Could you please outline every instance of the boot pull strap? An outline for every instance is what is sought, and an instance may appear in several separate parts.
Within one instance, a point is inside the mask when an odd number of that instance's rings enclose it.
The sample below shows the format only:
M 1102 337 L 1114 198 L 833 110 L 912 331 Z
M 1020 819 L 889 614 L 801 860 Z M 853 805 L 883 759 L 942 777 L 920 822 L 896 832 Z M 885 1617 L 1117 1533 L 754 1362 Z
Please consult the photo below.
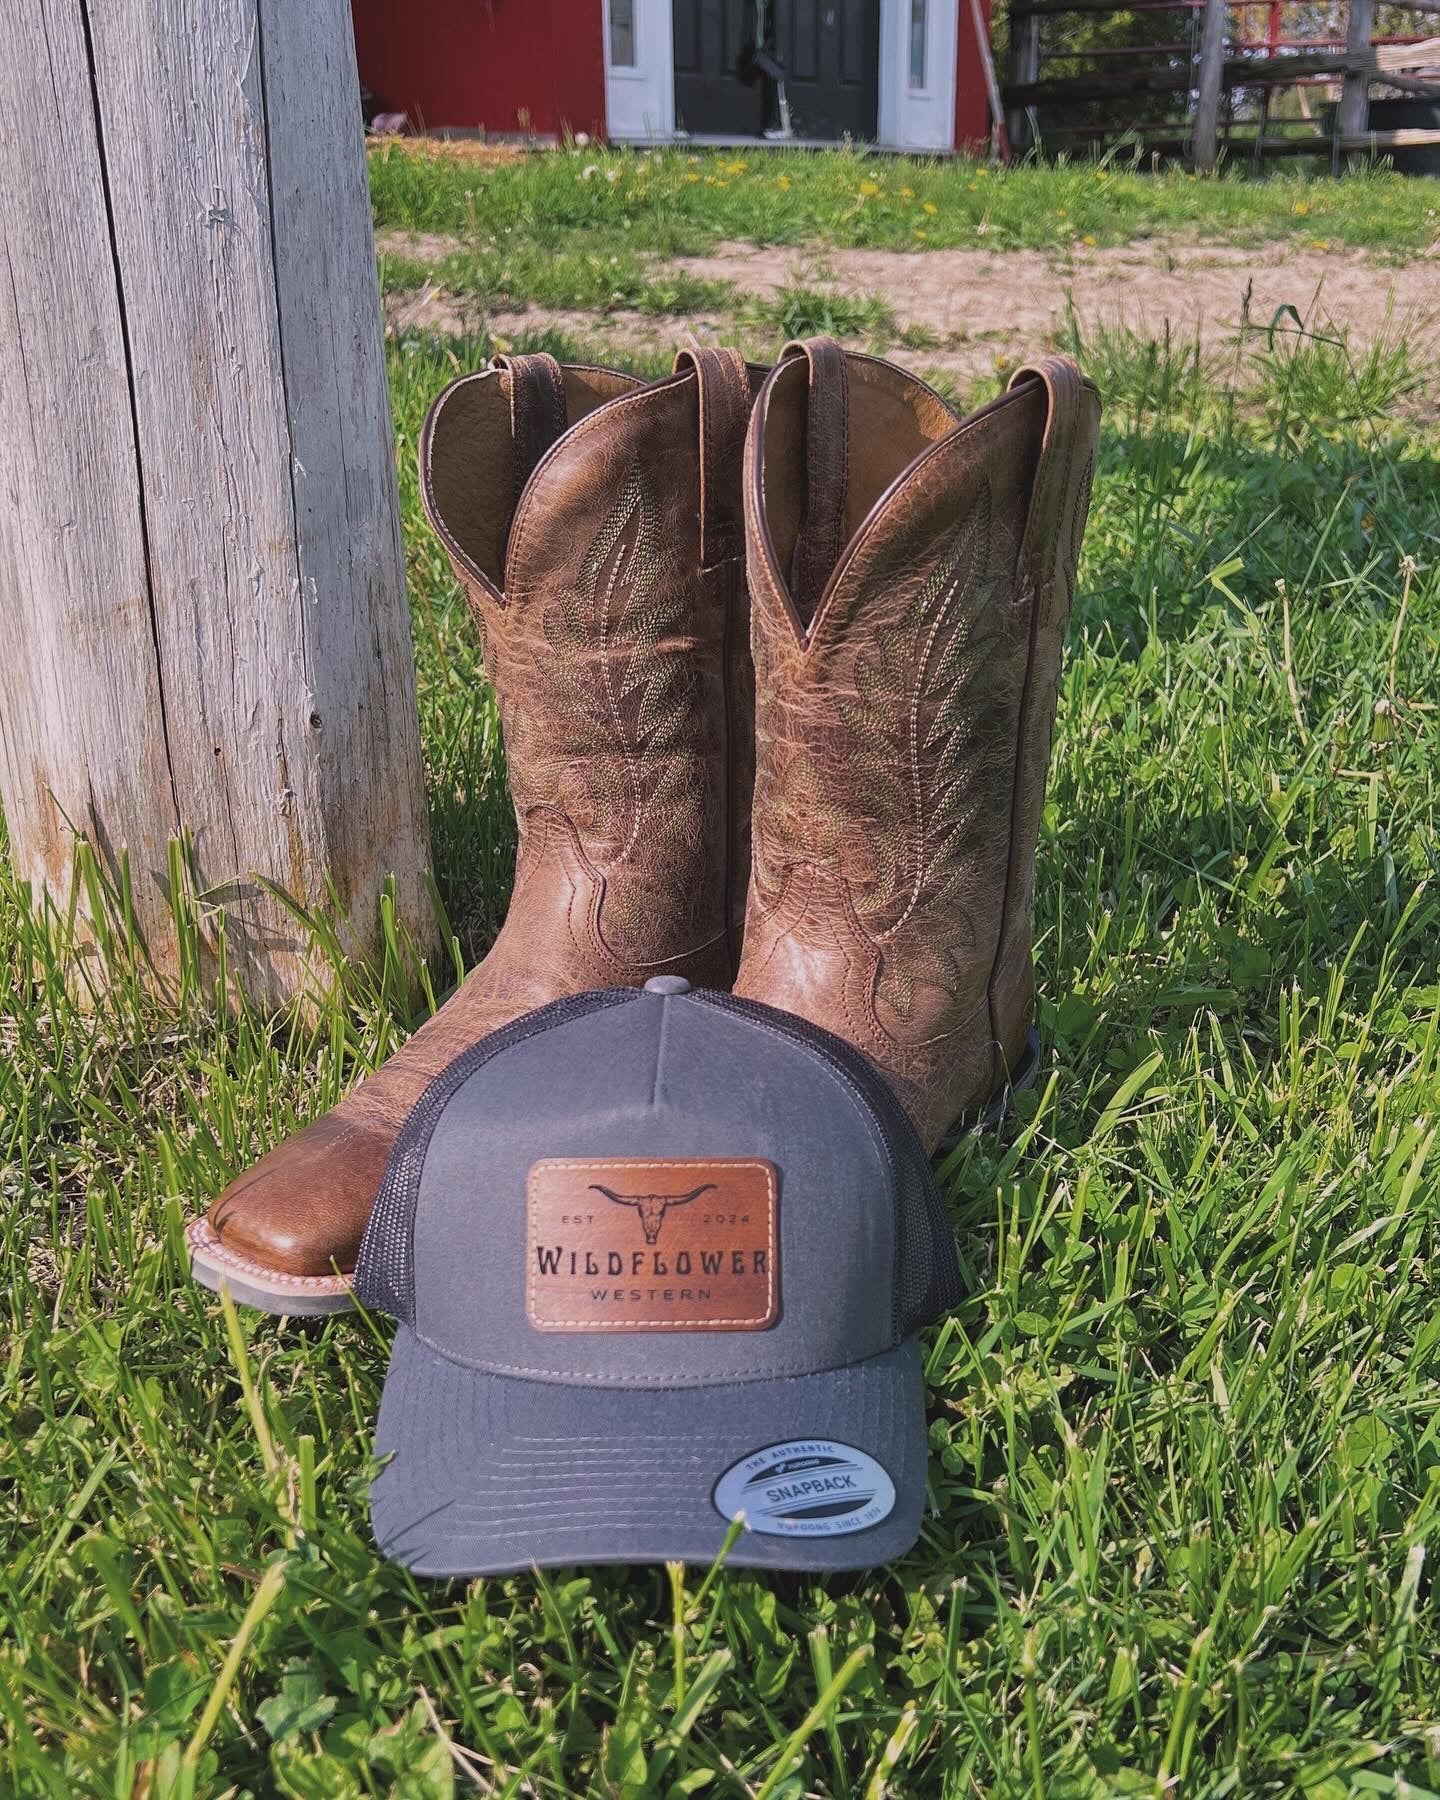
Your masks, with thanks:
M 552 445 L 568 428 L 568 413 L 563 373 L 557 360 L 545 352 L 520 355 L 500 354 L 492 358 L 492 365 L 508 377 L 513 477 L 513 503 L 517 503 L 536 466 Z
M 1064 610 L 1068 609 L 1093 468 L 1094 446 L 1093 430 L 1086 430 L 1086 413 L 1098 416 L 1097 391 L 1070 358 L 1051 354 L 1019 369 L 1009 383 L 1010 392 L 1039 380 L 1044 384 L 1048 405 L 1046 423 L 1020 555 L 1016 599 L 1018 604 L 1038 595 L 1040 626 L 1048 625 L 1054 617 L 1057 586 L 1065 579 Z
M 744 554 L 744 526 L 741 490 L 741 468 L 751 401 L 750 377 L 743 357 L 737 349 L 694 347 L 679 350 L 674 361 L 677 373 L 692 367 L 697 377 L 700 426 L 700 535 L 701 567 L 707 570 Z
M 848 380 L 843 349 L 833 338 L 818 337 L 786 344 L 781 361 L 804 357 L 808 365 L 804 514 L 795 544 L 791 572 L 791 595 L 800 617 L 808 625 L 843 551 L 849 456 Z

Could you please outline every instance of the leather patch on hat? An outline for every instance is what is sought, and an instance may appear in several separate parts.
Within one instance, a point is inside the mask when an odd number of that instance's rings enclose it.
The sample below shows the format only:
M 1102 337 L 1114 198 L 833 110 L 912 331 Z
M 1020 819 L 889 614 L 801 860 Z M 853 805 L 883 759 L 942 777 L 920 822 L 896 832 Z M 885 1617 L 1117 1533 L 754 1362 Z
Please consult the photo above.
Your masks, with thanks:
M 542 1159 L 530 1167 L 527 1192 L 526 1307 L 529 1322 L 541 1331 L 732 1331 L 765 1329 L 777 1320 L 779 1309 L 777 1181 L 773 1164 L 755 1159 L 618 1158 L 612 1159 Z

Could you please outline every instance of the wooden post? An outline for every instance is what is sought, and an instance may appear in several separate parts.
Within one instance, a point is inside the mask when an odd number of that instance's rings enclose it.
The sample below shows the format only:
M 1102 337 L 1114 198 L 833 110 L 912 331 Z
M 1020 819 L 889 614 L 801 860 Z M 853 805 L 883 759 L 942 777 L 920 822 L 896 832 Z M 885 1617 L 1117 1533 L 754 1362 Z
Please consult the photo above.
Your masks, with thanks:
M 1193 139 L 1193 160 L 1198 171 L 1212 173 L 1218 161 L 1218 133 L 1224 70 L 1224 40 L 1227 15 L 1227 0 L 1205 0 L 1199 63 L 1198 90 Z
M 1346 71 L 1343 75 L 1339 100 L 1334 117 L 1337 159 L 1344 140 L 1366 133 L 1368 124 L 1371 43 L 1374 13 L 1374 0 L 1349 0 L 1346 30 Z
M 1040 16 L 1028 13 L 1023 16 L 1010 18 L 1006 66 L 1006 86 L 1028 86 L 1038 81 L 1040 73 Z M 1024 105 L 1012 104 L 1005 114 L 1006 135 L 1012 154 L 1018 154 L 1026 148 L 1035 148 Z
M 436 934 L 422 884 L 428 849 L 406 597 L 354 51 L 347 0 L 14 0 L 0 66 L 0 115 L 25 122 L 26 153 L 8 158 L 0 199 L 0 787 L 16 870 L 65 902 L 74 827 L 113 869 L 128 850 L 138 925 L 163 986 L 176 968 L 167 894 L 167 840 L 189 831 L 195 877 L 211 909 L 224 912 L 229 961 L 254 1001 L 275 1005 L 303 989 L 305 936 L 254 878 L 267 877 L 305 906 L 338 906 L 352 917 L 358 951 L 375 943 L 379 886 L 394 872 L 400 921 L 429 949 Z

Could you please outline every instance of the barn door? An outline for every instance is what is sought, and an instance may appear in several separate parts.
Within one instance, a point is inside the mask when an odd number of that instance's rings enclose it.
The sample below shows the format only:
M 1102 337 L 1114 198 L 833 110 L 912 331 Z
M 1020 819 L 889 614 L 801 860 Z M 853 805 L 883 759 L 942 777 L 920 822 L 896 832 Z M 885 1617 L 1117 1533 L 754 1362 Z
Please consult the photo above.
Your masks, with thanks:
M 786 88 L 795 136 L 810 139 L 874 138 L 877 118 L 880 0 L 768 0 L 766 36 L 768 47 L 786 69 Z M 756 76 L 748 60 L 756 42 L 756 0 L 673 0 L 676 122 L 690 133 L 753 137 L 780 124 L 774 85 Z
M 774 5 L 776 52 L 787 70 L 786 88 L 796 136 L 834 140 L 846 135 L 858 140 L 871 140 L 876 136 L 880 0 L 780 0 Z

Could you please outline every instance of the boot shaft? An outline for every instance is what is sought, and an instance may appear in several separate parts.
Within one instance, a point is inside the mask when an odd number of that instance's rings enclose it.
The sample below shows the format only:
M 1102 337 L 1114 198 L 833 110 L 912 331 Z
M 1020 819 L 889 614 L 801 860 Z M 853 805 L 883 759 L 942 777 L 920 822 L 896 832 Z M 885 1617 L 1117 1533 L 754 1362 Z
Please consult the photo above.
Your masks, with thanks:
M 738 991 L 796 1011 L 861 1045 L 887 1070 L 931 1140 L 1014 1069 L 1028 1033 L 1034 860 L 1063 635 L 1088 497 L 1098 425 L 1098 397 L 1066 359 L 1054 357 L 1018 374 L 1008 393 L 963 422 L 925 385 L 892 366 L 821 343 L 792 347 L 762 389 L 751 424 L 744 475 L 758 708 L 752 888 Z
M 749 758 L 752 727 L 739 471 L 754 378 L 735 352 L 684 352 L 672 377 L 648 385 L 606 370 L 560 365 L 547 356 L 515 357 L 452 384 L 433 406 L 421 439 L 422 495 L 481 628 L 487 673 L 496 691 L 521 839 L 516 898 L 538 913 L 593 909 L 595 934 L 619 966 L 638 972 L 708 948 L 701 974 L 721 982 L 733 971 L 748 864 Z M 568 865 L 552 879 L 534 867 L 542 854 Z

